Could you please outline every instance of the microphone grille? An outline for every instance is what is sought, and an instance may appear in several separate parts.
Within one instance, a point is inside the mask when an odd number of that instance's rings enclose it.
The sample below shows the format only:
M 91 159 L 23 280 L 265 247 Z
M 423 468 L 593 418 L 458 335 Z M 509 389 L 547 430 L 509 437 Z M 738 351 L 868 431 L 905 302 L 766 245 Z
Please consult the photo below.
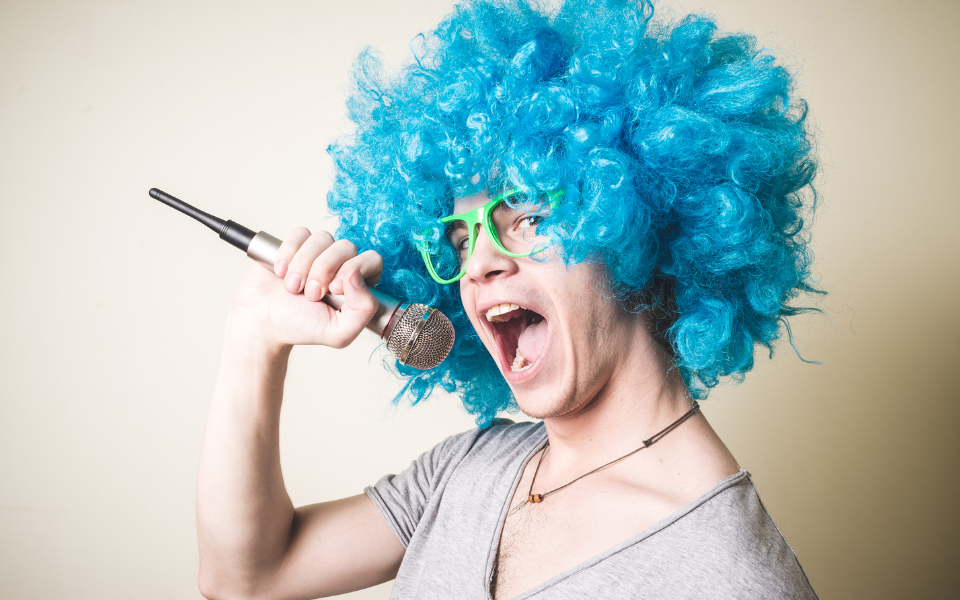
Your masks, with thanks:
M 438 366 L 450 352 L 455 339 L 454 328 L 446 316 L 441 312 L 427 305 L 411 303 L 406 308 L 386 340 L 387 348 L 404 364 L 419 369 L 429 369 Z

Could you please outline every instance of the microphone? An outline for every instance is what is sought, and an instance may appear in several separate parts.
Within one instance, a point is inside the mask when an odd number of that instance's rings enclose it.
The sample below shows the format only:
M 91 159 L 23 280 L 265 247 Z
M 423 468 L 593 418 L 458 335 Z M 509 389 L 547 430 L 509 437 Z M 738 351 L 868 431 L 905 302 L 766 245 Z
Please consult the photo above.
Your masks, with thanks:
M 379 303 L 379 308 L 366 328 L 384 339 L 388 349 L 402 364 L 419 369 L 430 369 L 440 364 L 450 352 L 455 338 L 454 329 L 448 318 L 434 307 L 403 301 L 392 297 L 374 288 L 369 288 Z M 242 250 L 251 258 L 272 267 L 282 241 L 264 231 L 256 232 L 230 220 L 225 221 L 202 211 L 156 188 L 148 190 L 151 197 L 195 219 L 217 233 L 221 239 Z M 321 300 L 338 311 L 345 302 L 343 296 L 328 293 Z

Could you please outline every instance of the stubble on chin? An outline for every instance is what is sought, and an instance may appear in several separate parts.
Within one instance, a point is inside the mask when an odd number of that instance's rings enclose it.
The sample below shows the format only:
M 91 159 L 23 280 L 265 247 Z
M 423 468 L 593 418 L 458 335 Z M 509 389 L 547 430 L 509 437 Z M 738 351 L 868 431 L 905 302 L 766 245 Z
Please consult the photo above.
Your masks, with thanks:
M 535 400 L 524 401 L 523 396 L 515 393 L 519 408 L 526 416 L 540 420 L 568 417 L 580 413 L 588 408 L 592 400 L 596 396 L 595 389 L 600 378 L 599 373 L 591 373 L 589 379 L 579 385 L 575 382 L 568 382 L 562 385 L 561 389 L 549 392 Z M 588 390 L 595 393 L 584 393 L 584 390 Z

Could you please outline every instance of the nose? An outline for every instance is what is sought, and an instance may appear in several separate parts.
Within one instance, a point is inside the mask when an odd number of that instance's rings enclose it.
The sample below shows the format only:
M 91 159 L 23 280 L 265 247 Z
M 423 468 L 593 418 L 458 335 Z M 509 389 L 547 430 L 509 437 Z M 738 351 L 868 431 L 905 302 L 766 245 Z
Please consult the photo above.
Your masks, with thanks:
M 517 265 L 514 259 L 503 254 L 495 248 L 484 227 L 478 225 L 479 229 L 473 253 L 468 259 L 464 276 L 476 282 L 485 281 L 500 275 L 516 272 Z

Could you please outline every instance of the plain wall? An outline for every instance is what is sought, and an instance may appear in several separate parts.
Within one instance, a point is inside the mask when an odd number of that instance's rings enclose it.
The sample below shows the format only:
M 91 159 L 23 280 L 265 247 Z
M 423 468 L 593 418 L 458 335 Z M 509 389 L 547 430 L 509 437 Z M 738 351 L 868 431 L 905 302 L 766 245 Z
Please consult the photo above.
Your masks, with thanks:
M 333 169 L 324 149 L 346 126 L 343 108 L 350 64 L 361 47 L 375 43 L 393 65 L 406 60 L 410 38 L 436 24 L 450 8 L 448 0 L 330 2 L 5 0 L 0 5 L 0 286 L 0 597 L 7 599 L 199 599 L 194 514 L 195 470 L 229 299 L 248 262 L 206 230 L 146 196 L 154 185 L 216 214 L 281 236 L 297 225 L 334 228 L 323 205 Z M 752 31 L 800 70 L 800 85 L 821 134 L 820 208 L 814 228 L 817 278 L 830 295 L 820 303 L 825 313 L 796 320 L 793 329 L 804 364 L 785 343 L 771 362 L 762 356 L 744 384 L 722 386 L 703 408 L 754 482 L 822 599 L 955 598 L 960 582 L 957 547 L 960 458 L 958 394 L 952 379 L 960 365 L 960 323 L 955 298 L 960 290 L 960 195 L 957 191 L 960 4 L 954 1 L 773 2 L 769 0 L 684 1 L 675 12 L 703 9 L 716 13 L 726 28 Z M 298 505 L 354 494 L 450 434 L 473 426 L 455 398 L 439 395 L 415 409 L 389 405 L 398 384 L 381 368 L 377 339 L 366 335 L 345 351 L 302 347 L 293 354 L 282 421 L 283 466 L 289 491 Z M 349 597 L 387 598 L 389 583 Z

